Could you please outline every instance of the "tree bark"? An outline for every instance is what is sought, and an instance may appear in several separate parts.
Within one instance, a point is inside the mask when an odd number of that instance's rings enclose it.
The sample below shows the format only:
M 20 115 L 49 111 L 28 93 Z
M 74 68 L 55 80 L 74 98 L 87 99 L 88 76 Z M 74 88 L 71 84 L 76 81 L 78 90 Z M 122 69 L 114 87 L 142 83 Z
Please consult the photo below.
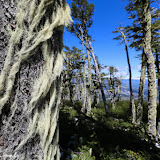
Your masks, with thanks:
M 139 89 L 138 99 L 137 114 L 137 123 L 139 126 L 142 120 L 143 114 L 143 104 L 144 92 L 145 78 L 147 64 L 146 59 L 144 52 L 144 51 L 143 49 L 142 57 L 141 72 L 140 80 Z
M 11 1 L 6 1 L 0 0 L 0 37 L 2 34 L 5 38 L 5 45 L 0 39 L 0 56 L 4 58 L 0 59 L 3 61 L 5 56 L 5 61 L 0 64 L 1 71 L 0 78 L 0 115 L 1 121 L 0 136 L 4 143 L 0 148 L 0 154 L 1 158 L 10 158 L 14 160 L 21 159 L 41 159 L 60 160 L 60 155 L 58 142 L 59 140 L 59 132 L 58 123 L 59 111 L 58 106 L 60 102 L 61 92 L 61 72 L 63 63 L 62 46 L 62 38 L 64 25 L 68 24 L 71 19 L 70 16 L 70 11 L 68 6 L 65 1 L 53 1 L 49 0 L 47 4 L 44 0 L 39 2 L 38 1 L 24 0 L 17 2 L 17 15 L 15 18 L 15 23 L 11 23 L 5 16 L 15 15 L 11 13 L 13 9 L 15 14 L 15 2 Z M 9 24 L 10 28 L 9 32 L 4 29 Z M 8 41 L 8 50 L 6 51 L 6 45 Z M 67 17 L 63 17 L 64 14 Z
M 87 108 L 87 114 L 88 116 L 91 112 L 91 73 L 92 75 L 91 70 L 91 59 L 88 48 L 87 47 L 87 52 L 88 66 L 88 86 L 87 84 L 88 88 L 87 86 L 88 90 L 88 94 L 87 101 L 88 101 Z M 87 45 L 88 47 L 88 43 L 87 41 Z
M 146 56 L 147 62 L 148 81 L 148 133 L 152 140 L 153 139 L 156 137 L 156 124 L 157 106 L 157 93 L 156 76 L 154 60 L 154 57 L 151 50 L 151 21 L 150 4 L 150 0 L 144 0 L 143 3 L 144 9 L 143 13 L 144 17 L 144 21 L 145 25 L 144 30 L 145 31 L 144 36 L 144 52 Z
M 85 113 L 86 105 L 86 73 L 85 60 L 84 45 L 84 38 L 82 37 L 84 37 L 82 28 L 81 27 L 81 32 L 82 40 L 81 38 L 82 46 L 83 60 L 84 63 L 83 68 L 83 84 L 84 82 L 83 86 L 84 85 L 82 93 L 83 93 L 83 103 L 81 111 L 84 113 Z

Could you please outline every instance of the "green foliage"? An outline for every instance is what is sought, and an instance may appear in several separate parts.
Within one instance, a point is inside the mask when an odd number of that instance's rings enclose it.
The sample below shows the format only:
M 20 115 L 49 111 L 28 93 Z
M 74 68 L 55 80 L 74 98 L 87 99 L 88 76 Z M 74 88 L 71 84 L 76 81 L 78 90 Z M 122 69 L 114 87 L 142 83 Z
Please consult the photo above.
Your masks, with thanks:
M 124 160 L 128 159 L 135 160 L 155 160 L 159 155 L 158 151 L 153 151 L 149 148 L 151 147 L 149 143 L 145 141 L 146 137 L 145 136 L 144 129 L 136 126 L 132 124 L 130 116 L 128 112 L 129 108 L 129 101 L 122 101 L 117 103 L 115 110 L 111 112 L 110 116 L 106 116 L 104 107 L 103 103 L 99 103 L 96 108 L 92 108 L 92 117 L 89 117 L 80 112 L 81 110 L 81 103 L 77 102 L 76 101 L 73 105 L 70 101 L 66 101 L 63 107 L 61 107 L 60 114 L 60 146 L 63 148 L 64 156 L 60 158 L 63 160 L 69 159 L 76 160 L 95 160 L 93 159 L 102 160 Z M 92 156 L 90 156 L 90 151 L 92 148 Z M 144 106 L 147 107 L 147 102 Z
M 114 153 L 110 153 L 110 154 L 106 156 L 104 160 L 127 160 L 125 159 L 130 160 L 149 160 L 151 157 L 149 154 L 141 152 L 142 151 L 135 152 L 131 150 L 128 150 L 124 149 L 120 152 Z
M 88 34 L 88 28 L 90 28 L 93 22 L 92 18 L 94 11 L 94 4 L 89 4 L 87 0 L 73 0 L 71 7 L 72 12 L 71 15 L 73 19 L 74 22 L 68 27 L 68 31 L 71 31 L 69 32 L 74 33 L 77 37 L 77 33 L 80 37 L 81 35 L 81 28 L 83 31 L 84 37 L 83 37 L 85 41 L 86 39 L 84 38 L 90 38 L 90 36 Z
M 110 103 L 109 106 L 111 108 L 110 111 L 111 109 L 111 114 L 112 114 L 118 118 L 120 118 L 127 119 L 127 120 L 131 118 L 130 115 L 131 117 L 130 106 L 130 101 L 128 100 L 124 101 L 121 101 L 117 102 L 114 110 L 112 110 Z
M 128 150 L 124 149 L 123 151 L 122 149 L 122 157 L 126 158 L 124 159 L 135 160 L 144 160 L 148 159 L 148 160 L 152 157 L 146 153 L 140 152 L 142 151 L 137 152 L 131 151 L 133 150 Z
M 90 155 L 92 154 L 92 148 L 90 148 L 86 146 L 81 146 L 83 147 L 79 148 L 79 152 L 72 152 L 72 156 L 71 154 L 72 160 L 95 160 L 95 157 Z
M 121 92 L 122 78 L 123 80 L 122 76 L 119 77 L 118 75 L 117 77 L 118 69 L 113 66 L 108 66 L 108 77 L 106 78 L 107 80 L 107 92 L 111 101 L 113 107 L 114 106 L 115 106 L 116 101 L 119 101 L 121 96 Z
M 148 119 L 148 103 L 149 102 L 145 101 L 143 103 L 143 114 L 142 121 L 145 123 L 147 123 Z M 135 100 L 135 105 L 138 106 L 138 100 Z

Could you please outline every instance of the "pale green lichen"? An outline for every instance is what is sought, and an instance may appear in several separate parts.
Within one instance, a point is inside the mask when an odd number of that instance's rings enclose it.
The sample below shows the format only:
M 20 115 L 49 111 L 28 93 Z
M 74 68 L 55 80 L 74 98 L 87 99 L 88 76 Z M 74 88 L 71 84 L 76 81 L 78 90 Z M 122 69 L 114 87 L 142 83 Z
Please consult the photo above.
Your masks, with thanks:
M 61 47 L 61 51 L 57 51 L 57 55 L 53 55 L 52 45 L 47 41 L 51 39 L 53 34 L 53 30 L 58 27 L 62 30 L 62 28 L 70 23 L 71 19 L 70 14 L 70 9 L 64 0 L 57 1 L 49 0 L 41 0 L 38 5 L 38 1 L 34 0 L 19 0 L 17 5 L 16 26 L 15 31 L 9 30 L 10 36 L 9 47 L 8 52 L 3 69 L 0 76 L 0 89 L 1 93 L 0 98 L 0 113 L 6 103 L 10 97 L 14 84 L 16 76 L 20 69 L 21 63 L 27 60 L 31 56 L 35 54 L 35 49 L 41 45 L 41 49 L 44 61 L 44 65 L 41 73 L 35 82 L 31 96 L 31 100 L 28 104 L 24 106 L 24 110 L 26 110 L 26 115 L 30 116 L 30 122 L 28 128 L 28 132 L 25 138 L 20 143 L 17 147 L 16 151 L 20 150 L 27 142 L 31 138 L 36 134 L 39 134 L 40 136 L 41 147 L 43 152 L 44 160 L 50 160 L 54 158 L 59 160 L 58 133 L 58 129 L 57 124 L 59 111 L 58 106 L 60 102 L 61 86 L 61 82 L 60 77 L 62 69 L 63 61 L 63 53 Z M 16 103 L 16 95 L 15 100 L 11 108 L 11 116 L 8 122 L 7 127 L 15 112 L 17 106 Z M 39 112 L 38 107 L 40 101 L 44 99 L 49 93 L 50 95 L 49 100 L 45 100 L 44 106 Z M 51 17 L 46 16 L 48 6 L 52 11 Z M 19 42 L 23 45 L 20 48 L 16 47 Z M 41 19 L 45 19 L 45 21 L 42 25 Z M 40 160 L 42 156 L 37 155 L 39 158 Z

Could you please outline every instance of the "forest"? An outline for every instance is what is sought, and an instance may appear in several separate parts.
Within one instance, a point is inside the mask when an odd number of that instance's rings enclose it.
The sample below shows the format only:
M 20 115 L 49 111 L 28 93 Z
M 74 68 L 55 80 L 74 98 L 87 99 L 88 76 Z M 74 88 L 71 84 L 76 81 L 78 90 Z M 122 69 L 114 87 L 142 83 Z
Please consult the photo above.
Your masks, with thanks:
M 94 16 L 96 12 L 96 3 L 101 3 L 108 4 L 103 2 L 95 2 L 91 0 L 57 0 L 0 0 L 0 160 L 108 160 L 160 160 L 160 45 L 160 4 L 159 0 L 119 0 L 121 4 L 125 2 L 124 12 L 127 14 L 129 24 L 126 25 L 120 21 L 116 28 L 112 28 L 113 40 L 120 44 L 123 49 L 123 52 L 127 66 L 127 75 L 123 75 L 115 65 L 104 64 L 100 62 L 101 54 L 95 50 L 96 39 L 91 31 L 95 20 Z M 136 57 L 139 61 L 140 69 L 137 86 L 134 85 L 132 58 L 130 52 L 133 49 L 136 53 Z M 124 81 L 128 89 L 124 87 Z M 69 41 L 64 41 L 66 37 Z M 107 44 L 103 44 L 107 48 Z M 106 57 L 110 57 L 109 53 Z

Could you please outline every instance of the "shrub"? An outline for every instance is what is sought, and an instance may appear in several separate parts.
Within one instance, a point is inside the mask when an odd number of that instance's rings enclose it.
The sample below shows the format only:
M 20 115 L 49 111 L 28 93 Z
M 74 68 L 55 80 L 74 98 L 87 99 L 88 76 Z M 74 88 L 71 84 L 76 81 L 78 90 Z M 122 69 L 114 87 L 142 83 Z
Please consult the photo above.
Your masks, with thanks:
M 79 148 L 79 152 L 72 152 L 72 156 L 71 154 L 72 159 L 70 160 L 95 160 L 95 157 L 90 155 L 92 154 L 92 149 L 86 146 L 81 146 L 83 147 Z

